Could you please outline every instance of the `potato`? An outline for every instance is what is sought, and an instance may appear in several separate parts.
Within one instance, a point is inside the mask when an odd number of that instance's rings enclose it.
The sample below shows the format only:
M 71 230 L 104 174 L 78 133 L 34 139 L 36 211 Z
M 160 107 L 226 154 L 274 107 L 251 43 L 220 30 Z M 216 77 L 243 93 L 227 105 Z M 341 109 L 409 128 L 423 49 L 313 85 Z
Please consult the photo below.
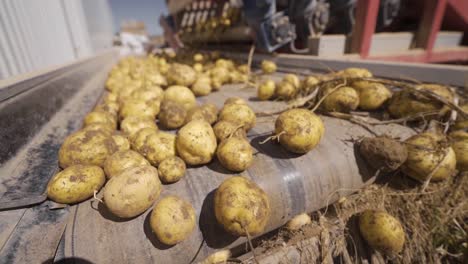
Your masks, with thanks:
M 144 154 L 147 159 L 153 166 L 157 166 L 164 160 L 168 158 L 176 155 L 176 136 L 172 134 L 164 132 L 159 131 L 158 133 L 151 134 L 147 137 L 145 142 L 142 146 Z
M 420 113 L 426 112 L 439 111 L 446 111 L 449 109 L 441 103 L 426 96 L 423 96 L 410 91 L 411 90 L 403 90 L 395 93 L 390 102 L 388 108 L 389 113 L 394 117 L 399 118 Z M 446 87 L 438 85 L 423 84 L 416 87 L 416 90 L 423 90 L 432 92 L 444 98 L 449 101 L 453 101 L 453 95 L 451 91 Z
M 146 141 L 146 140 L 149 135 L 158 133 L 158 129 L 153 127 L 149 127 L 141 129 L 138 132 L 134 133 L 130 139 L 131 148 L 136 151 L 145 156 L 145 152 L 144 145 Z
M 59 161 L 60 167 L 65 168 L 70 166 L 79 164 L 86 165 L 93 165 L 102 166 L 107 157 L 117 151 L 117 147 L 111 136 L 101 131 L 80 130 L 70 135 L 65 139 L 59 151 Z
M 227 99 L 226 99 L 224 103 L 224 105 L 233 104 L 240 104 L 247 105 L 247 102 L 243 99 L 239 97 L 231 97 Z
M 311 218 L 308 214 L 304 213 L 297 215 L 287 222 L 286 225 L 285 224 L 287 230 L 294 231 L 301 229 L 302 227 L 311 223 Z
M 123 102 L 119 114 L 122 120 L 130 116 L 137 116 L 153 118 L 154 119 L 159 112 L 160 111 L 159 102 L 160 101 L 151 101 L 153 102 L 131 99 L 127 99 L 127 100 Z
M 93 111 L 86 115 L 84 119 L 84 126 L 85 126 L 96 123 L 100 123 L 107 126 L 113 130 L 117 129 L 117 120 L 109 113 L 102 111 Z
M 193 69 L 198 73 L 202 73 L 204 68 L 203 65 L 204 64 L 198 63 L 194 63 L 193 65 Z
M 263 232 L 270 216 L 270 205 L 269 200 L 265 192 L 252 181 L 240 176 L 235 176 L 227 179 L 221 184 L 215 192 L 214 202 L 215 216 L 219 224 L 227 231 L 238 236 L 254 236 Z
M 220 162 L 222 166 L 231 171 L 240 172 L 245 170 L 252 164 L 253 160 L 253 153 L 252 148 L 249 142 L 245 138 L 239 137 L 231 137 L 223 140 L 220 144 L 217 149 L 217 157 Z
M 141 129 L 146 128 L 152 128 L 157 130 L 158 128 L 155 122 L 152 118 L 144 116 L 129 116 L 122 121 L 120 127 L 122 132 L 126 134 L 130 138 L 137 132 Z
M 396 218 L 382 211 L 370 210 L 365 210 L 359 217 L 359 227 L 362 235 L 369 245 L 375 249 L 391 255 L 400 253 L 403 248 L 405 241 L 405 234 L 401 224 Z
M 196 53 L 195 55 L 194 53 L 193 60 L 196 62 L 202 62 L 204 59 L 203 55 L 200 53 Z
M 261 63 L 261 68 L 264 74 L 269 74 L 273 73 L 277 71 L 277 65 L 272 61 L 267 60 L 263 60 Z
M 408 157 L 406 162 L 402 166 L 402 171 L 410 177 L 424 182 L 441 161 L 442 162 L 438 169 L 432 174 L 431 181 L 438 181 L 446 179 L 456 174 L 456 159 L 454 150 L 450 146 L 444 135 L 436 133 L 426 132 L 411 137 L 405 141 L 408 152 Z
M 459 115 L 458 114 L 455 124 L 453 125 L 453 129 L 457 130 L 458 129 L 464 129 L 468 128 L 468 120 L 465 119 Z M 465 103 L 460 106 L 464 111 L 468 112 L 468 103 Z
M 248 76 L 245 74 L 243 74 L 238 71 L 230 71 L 229 74 L 229 79 L 231 83 L 243 83 L 247 81 L 248 81 Z
M 386 136 L 378 136 L 380 137 L 366 138 L 362 139 L 359 145 L 359 152 L 365 159 L 370 166 L 376 170 L 380 170 L 383 172 L 388 172 L 397 170 L 407 159 L 408 153 L 406 146 L 398 141 Z
M 233 137 L 246 138 L 246 133 L 244 129 L 241 129 L 242 125 L 240 125 L 233 123 L 229 121 L 221 120 L 214 125 L 213 130 L 215 134 L 218 143 L 229 137 Z
M 49 182 L 47 188 L 47 194 L 48 198 L 58 203 L 69 204 L 77 203 L 85 200 L 93 196 L 95 191 L 99 191 L 105 182 L 105 178 L 103 170 L 100 167 L 92 165 L 74 165 L 68 167 L 62 171 L 58 172 Z
M 193 120 L 188 123 L 179 130 L 176 141 L 177 152 L 182 159 L 189 165 L 200 165 L 209 163 L 212 159 L 215 153 L 217 145 L 216 138 L 212 128 L 208 122 L 201 120 Z
M 306 109 L 290 109 L 280 114 L 275 123 L 275 134 L 279 139 L 280 144 L 289 151 L 301 154 L 306 153 L 315 147 L 320 141 L 324 133 L 324 125 L 321 119 L 317 115 Z
M 103 103 L 116 102 L 118 101 L 118 95 L 115 93 L 109 92 L 111 93 L 107 93 L 103 100 L 105 102 Z
M 187 111 L 196 106 L 196 100 L 195 96 L 192 91 L 188 88 L 183 86 L 170 86 L 165 92 L 164 96 L 164 100 L 167 101 L 172 101 L 182 105 Z
M 166 78 L 161 74 L 165 72 L 168 70 L 164 68 L 166 67 L 160 67 L 160 72 L 154 71 L 153 71 L 145 76 L 147 81 L 152 85 L 155 86 L 162 86 L 164 87 L 168 85 L 168 82 Z
M 249 70 L 249 68 L 248 64 L 241 64 L 243 65 L 239 65 L 237 68 L 238 71 L 243 74 L 247 74 Z
M 164 95 L 164 91 L 161 87 L 157 86 L 147 86 L 136 90 L 131 93 L 130 98 L 135 100 L 144 101 L 162 100 Z
M 296 91 L 300 86 L 300 81 L 297 75 L 293 74 L 286 74 L 283 78 L 282 82 L 287 82 L 293 85 Z
M 115 120 L 118 115 L 118 114 L 120 107 L 118 103 L 116 102 L 105 102 L 107 103 L 100 104 L 96 106 L 94 110 L 97 111 L 101 111 L 106 112 L 112 115 Z
M 151 228 L 159 240 L 166 245 L 174 245 L 188 238 L 193 231 L 196 225 L 196 217 L 194 209 L 190 203 L 175 195 L 169 195 L 160 200 L 155 206 L 151 214 L 150 223 Z
M 228 104 L 224 106 L 219 115 L 219 120 L 223 120 L 231 122 L 236 124 L 243 125 L 245 130 L 247 131 L 254 127 L 256 122 L 256 117 L 254 112 L 248 105 L 244 104 Z
M 130 143 L 128 139 L 123 134 L 119 133 L 114 133 L 113 135 L 112 133 L 112 138 L 114 141 L 119 151 L 129 150 L 130 148 Z
M 375 110 L 381 107 L 385 102 L 391 98 L 392 92 L 386 87 L 382 84 L 365 81 L 356 81 L 358 82 L 353 82 L 352 87 L 358 92 L 359 96 L 359 108 L 365 110 Z
M 280 99 L 284 100 L 288 100 L 293 98 L 296 93 L 296 89 L 294 85 L 289 82 L 283 81 L 281 81 L 277 86 L 275 90 L 275 96 Z
M 111 136 L 117 131 L 112 128 L 104 123 L 92 123 L 81 129 L 83 131 L 99 131 L 104 133 L 109 136 Z
M 167 129 L 175 129 L 181 127 L 185 122 L 186 117 L 187 115 L 187 111 L 184 106 L 178 103 L 171 101 L 164 101 L 161 108 L 161 113 L 160 111 L 158 118 L 159 120 L 159 124 L 163 127 Z
M 125 151 L 120 151 L 116 152 L 112 155 L 107 158 L 104 164 L 104 170 L 107 177 L 109 179 L 123 172 L 125 169 L 138 166 L 151 165 L 143 156 L 136 152 L 131 150 L 127 150 Z
M 317 77 L 313 76 L 307 76 L 302 82 L 302 84 L 300 88 L 302 90 L 312 91 L 316 89 L 317 83 L 318 85 L 320 81 Z
M 468 171 L 468 132 L 461 130 L 458 131 L 450 132 L 449 136 L 451 140 L 451 145 L 455 153 L 456 157 L 456 159 L 457 169 L 463 172 L 464 171 Z
M 180 158 L 175 156 L 164 159 L 158 166 L 158 171 L 160 179 L 163 183 L 173 183 L 178 181 L 185 175 L 186 167 L 185 162 Z
M 174 63 L 169 69 L 169 70 L 166 76 L 169 82 L 170 83 L 174 85 L 187 86 L 187 87 L 191 85 L 195 82 L 196 78 L 196 74 L 195 70 L 188 65 L 176 63 Z
M 353 67 L 337 72 L 337 75 L 341 77 L 352 78 L 365 78 L 372 77 L 372 73 L 368 70 L 363 68 L 351 68 Z
M 225 249 L 216 252 L 210 255 L 199 264 L 221 264 L 228 263 L 228 261 L 231 256 L 231 252 L 229 249 Z
M 323 100 L 322 107 L 325 111 L 330 112 L 348 112 L 354 110 L 358 107 L 359 103 L 359 95 L 354 88 L 347 86 L 339 88 L 330 94 L 328 94 L 334 87 L 328 87 L 324 92 L 322 96 L 326 96 L 327 97 Z
M 218 110 L 217 109 L 213 104 L 205 104 L 199 107 L 195 107 L 188 111 L 185 121 L 185 123 L 187 123 L 194 120 L 203 120 L 211 124 L 215 123 L 217 119 Z
M 149 208 L 155 201 L 158 197 L 161 191 L 161 183 L 159 179 L 157 170 L 151 166 L 139 166 L 128 168 L 118 175 L 111 178 L 106 185 L 104 189 L 104 202 L 110 212 L 119 217 L 124 218 L 131 218 L 141 214 Z
M 274 95 L 275 93 L 276 85 L 274 81 L 270 80 L 267 80 L 262 83 L 259 86 L 257 90 L 257 97 L 261 100 L 267 100 L 271 99 Z
M 211 81 L 210 77 L 203 75 L 204 76 L 199 76 L 195 82 L 192 86 L 192 90 L 195 96 L 203 96 L 207 95 L 211 92 L 212 88 L 211 85 Z
M 221 84 L 224 84 L 230 81 L 230 74 L 229 70 L 225 67 L 221 67 L 217 66 L 215 68 L 211 69 L 210 73 L 210 77 L 213 79 L 217 79 Z

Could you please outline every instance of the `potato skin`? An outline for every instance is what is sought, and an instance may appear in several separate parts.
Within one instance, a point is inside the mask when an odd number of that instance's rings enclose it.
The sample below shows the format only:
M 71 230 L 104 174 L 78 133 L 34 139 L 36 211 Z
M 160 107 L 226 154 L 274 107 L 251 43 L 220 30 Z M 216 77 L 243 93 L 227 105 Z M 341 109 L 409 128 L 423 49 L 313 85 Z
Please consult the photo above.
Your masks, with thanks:
M 143 152 L 146 158 L 153 166 L 157 166 L 164 160 L 168 158 L 176 155 L 176 136 L 172 134 L 160 131 L 159 133 L 150 134 L 146 139 L 143 145 Z
M 172 84 L 184 86 L 189 86 L 193 84 L 195 82 L 196 78 L 196 71 L 191 67 L 187 65 L 183 64 L 174 63 L 169 69 L 167 76 L 169 82 Z
M 115 132 L 112 136 L 112 138 L 114 141 L 117 147 L 118 151 L 122 151 L 129 150 L 130 148 L 130 143 L 128 139 L 124 135 L 120 134 L 116 134 Z
M 402 166 L 402 171 L 410 177 L 420 181 L 425 181 L 430 174 L 441 160 L 443 160 L 441 166 L 436 170 L 432 176 L 431 181 L 438 181 L 446 179 L 456 174 L 456 158 L 455 153 L 448 143 L 444 135 L 430 132 L 426 132 L 411 137 L 405 141 L 408 152 L 408 157 L 406 161 Z
M 261 84 L 260 85 L 257 90 L 257 97 L 261 100 L 267 100 L 273 97 L 275 93 L 276 85 L 274 81 L 272 80 L 267 80 Z
M 136 152 L 131 150 L 127 150 L 125 151 L 119 151 L 114 153 L 114 154 L 107 158 L 104 164 L 104 170 L 107 177 L 109 179 L 121 173 L 126 169 L 132 167 L 142 166 L 147 165 L 151 165 L 143 156 Z
M 173 183 L 179 181 L 185 174 L 186 169 L 186 165 L 184 161 L 180 158 L 176 156 L 175 156 L 164 159 L 158 166 L 158 171 L 160 179 L 163 183 Z
M 100 167 L 92 165 L 72 165 L 56 174 L 49 182 L 47 188 L 47 197 L 58 203 L 69 204 L 78 203 L 94 196 L 94 191 L 99 191 L 106 181 L 103 170 Z
M 405 233 L 399 221 L 392 216 L 382 211 L 370 210 L 365 210 L 359 217 L 359 227 L 362 235 L 369 245 L 378 250 L 388 254 L 398 254 L 403 248 L 405 240 Z
M 82 164 L 83 165 L 90 165 L 103 166 L 104 161 L 117 150 L 117 146 L 111 136 L 101 131 L 80 130 L 72 134 L 66 138 L 59 151 L 59 161 L 60 167 L 65 168 L 72 165 Z
M 166 245 L 174 245 L 188 238 L 195 228 L 196 220 L 195 210 L 190 203 L 174 195 L 163 197 L 155 206 L 150 217 L 150 224 L 151 228 L 159 240 Z
M 359 103 L 359 95 L 354 88 L 347 86 L 339 88 L 330 94 L 327 93 L 334 88 L 325 89 L 323 96 L 328 95 L 323 101 L 322 106 L 325 111 L 332 112 L 332 111 L 339 112 L 348 112 L 354 110 L 358 107 Z
M 159 124 L 163 127 L 169 129 L 175 129 L 181 127 L 184 123 L 187 115 L 187 111 L 184 106 L 172 101 L 164 101 L 162 105 L 162 108 L 160 113 L 159 114 L 158 118 L 159 120 Z
M 193 120 L 188 123 L 179 130 L 176 141 L 177 153 L 188 165 L 200 165 L 209 163 L 212 159 L 215 153 L 217 145 L 216 138 L 212 128 L 209 123 L 203 120 Z
M 259 234 L 263 232 L 270 216 L 270 207 L 269 200 L 265 192 L 253 182 L 241 176 L 235 176 L 227 179 L 219 186 L 215 193 L 214 201 L 215 215 L 218 222 L 227 231 L 238 236 L 247 236 L 246 229 L 251 236 Z
M 261 68 L 264 74 L 270 74 L 276 72 L 277 69 L 277 65 L 272 61 L 267 60 L 263 60 L 261 63 Z
M 155 122 L 152 118 L 143 116 L 129 116 L 122 121 L 120 127 L 121 127 L 121 131 L 125 134 L 130 138 L 141 129 L 146 128 L 151 128 L 157 130 L 158 130 L 158 128 Z
M 192 90 L 195 96 L 204 96 L 210 94 L 212 90 L 211 81 L 210 77 L 208 76 L 202 76 L 198 77 L 194 84 L 192 86 Z
M 300 81 L 297 75 L 293 74 L 286 74 L 283 78 L 283 82 L 287 82 L 293 85 L 294 89 L 297 90 L 300 86 Z
M 188 111 L 185 122 L 187 123 L 193 120 L 203 120 L 211 124 L 215 123 L 218 117 L 218 111 L 216 107 L 212 104 L 204 104 L 204 105 L 197 107 L 195 107 Z
M 245 130 L 240 128 L 240 125 L 225 120 L 221 120 L 214 125 L 213 130 L 215 134 L 218 143 L 219 143 L 230 136 L 233 137 L 237 137 L 246 138 L 246 134 Z
M 219 115 L 219 120 L 229 121 L 236 124 L 243 125 L 245 130 L 247 131 L 254 127 L 256 122 L 256 117 L 254 112 L 248 105 L 242 104 L 228 104 L 224 106 Z
M 240 104 L 247 105 L 247 102 L 243 99 L 239 97 L 231 97 L 227 99 L 226 99 L 224 103 L 224 105 L 233 104 Z
M 195 96 L 192 91 L 188 88 L 184 86 L 176 85 L 168 87 L 164 94 L 164 100 L 167 101 L 172 101 L 182 105 L 187 111 L 196 106 L 196 100 Z
M 456 159 L 457 169 L 463 172 L 464 171 L 468 171 L 468 132 L 461 130 L 458 131 L 450 132 L 449 136 L 451 140 L 451 145 L 456 155 Z
M 122 103 L 122 106 L 119 113 L 122 120 L 123 119 L 124 119 L 131 116 L 139 116 L 151 118 L 155 118 L 157 114 L 158 114 L 160 110 L 159 101 L 154 100 L 153 102 L 158 102 L 156 103 L 151 103 L 148 101 L 138 100 L 132 99 L 128 99 Z
M 284 100 L 288 100 L 292 98 L 295 94 L 296 93 L 296 89 L 294 85 L 289 82 L 282 80 L 277 86 L 275 90 L 275 96 L 280 99 Z
M 325 130 L 322 120 L 316 115 L 310 111 L 305 109 L 291 109 L 279 115 L 275 123 L 275 134 L 279 136 L 279 143 L 288 150 L 292 152 L 301 154 L 306 153 L 315 147 L 320 142 Z
M 148 136 L 159 132 L 157 129 L 149 127 L 150 128 L 144 128 L 140 130 L 131 137 L 130 138 L 131 149 L 136 151 L 145 156 L 144 149 L 144 145 Z
M 91 125 L 89 124 L 99 123 L 108 126 L 114 131 L 117 127 L 117 121 L 112 114 L 102 111 L 93 111 L 89 113 L 85 116 L 84 122 L 84 126 Z
M 387 101 L 391 98 L 392 92 L 386 87 L 382 84 L 378 83 L 374 83 L 366 81 L 353 82 L 352 87 L 359 93 L 359 108 L 366 110 L 375 110 L 379 108 Z
M 231 137 L 223 140 L 220 144 L 217 149 L 217 157 L 223 167 L 231 171 L 240 172 L 245 170 L 252 164 L 253 160 L 253 153 L 252 148 L 248 141 L 244 138 L 235 137 Z
M 104 202 L 110 212 L 119 217 L 124 218 L 132 218 L 142 213 L 151 207 L 151 206 L 158 197 L 161 190 L 161 183 L 159 179 L 157 170 L 151 166 L 140 166 L 136 167 L 128 168 L 118 175 L 111 178 L 104 188 Z

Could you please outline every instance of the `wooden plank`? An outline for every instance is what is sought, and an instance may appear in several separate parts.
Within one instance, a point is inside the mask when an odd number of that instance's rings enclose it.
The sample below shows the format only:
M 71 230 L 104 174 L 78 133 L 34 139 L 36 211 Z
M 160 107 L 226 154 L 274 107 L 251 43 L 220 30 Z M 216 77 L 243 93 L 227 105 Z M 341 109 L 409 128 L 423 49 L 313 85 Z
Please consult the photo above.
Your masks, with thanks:
M 368 56 L 372 41 L 372 35 L 374 34 L 375 30 L 378 13 L 379 5 L 380 0 L 358 0 L 356 11 L 355 19 L 356 21 L 353 29 L 351 45 L 351 53 L 360 53 L 361 57 L 364 58 Z
M 424 9 L 422 18 L 420 22 L 418 30 L 415 37 L 415 48 L 422 48 L 426 50 L 429 54 L 432 50 L 434 46 L 435 41 L 442 22 L 445 10 L 447 4 L 447 0 L 425 0 L 424 3 Z

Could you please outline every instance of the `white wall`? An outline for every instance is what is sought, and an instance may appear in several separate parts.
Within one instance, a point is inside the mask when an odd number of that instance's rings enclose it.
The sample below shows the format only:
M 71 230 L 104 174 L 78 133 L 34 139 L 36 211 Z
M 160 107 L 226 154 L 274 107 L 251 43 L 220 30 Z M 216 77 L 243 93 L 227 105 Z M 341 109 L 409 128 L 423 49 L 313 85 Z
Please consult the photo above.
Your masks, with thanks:
M 0 80 L 16 75 L 29 72 L 50 66 L 58 65 L 91 55 L 112 46 L 112 20 L 108 0 L 0 0 Z

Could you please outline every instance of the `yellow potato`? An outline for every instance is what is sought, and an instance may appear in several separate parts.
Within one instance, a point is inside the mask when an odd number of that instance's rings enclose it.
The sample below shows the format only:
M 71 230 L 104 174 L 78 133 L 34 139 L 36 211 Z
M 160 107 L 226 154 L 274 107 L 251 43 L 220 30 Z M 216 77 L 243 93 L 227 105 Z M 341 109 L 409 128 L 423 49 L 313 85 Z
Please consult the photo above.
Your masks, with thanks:
M 161 87 L 157 86 L 147 86 L 136 90 L 131 93 L 130 98 L 131 99 L 142 101 L 162 100 L 164 95 L 164 91 Z
M 166 76 L 169 82 L 170 83 L 175 85 L 186 86 L 188 87 L 194 83 L 196 79 L 196 73 L 194 69 L 188 65 L 175 63 L 169 68 L 169 70 Z
M 120 151 L 129 150 L 130 148 L 130 143 L 128 139 L 122 134 L 118 133 L 114 133 L 113 135 L 112 133 L 112 138 L 114 141 L 116 145 L 118 150 Z
M 239 97 L 231 97 L 227 99 L 226 99 L 224 103 L 224 105 L 233 104 L 242 104 L 247 105 L 247 102 L 243 99 Z
M 152 85 L 156 86 L 160 86 L 164 87 L 168 85 L 168 82 L 166 78 L 161 74 L 166 72 L 169 70 L 165 67 L 163 66 L 158 70 L 161 72 L 154 71 L 150 73 L 145 75 L 146 80 Z
M 83 131 L 99 131 L 104 133 L 109 136 L 112 136 L 116 131 L 112 128 L 104 123 L 92 123 L 81 129 Z
M 119 113 L 119 114 L 122 120 L 130 116 L 137 116 L 153 118 L 154 119 L 159 112 L 160 110 L 159 103 L 160 102 L 156 100 L 149 102 L 151 101 L 146 101 L 131 99 L 127 99 L 127 100 L 123 102 L 122 106 Z
M 193 120 L 188 123 L 179 130 L 176 141 L 177 154 L 189 165 L 200 165 L 209 163 L 212 159 L 215 153 L 217 145 L 216 138 L 212 128 L 208 122 L 201 120 Z
M 161 191 L 161 183 L 159 179 L 157 170 L 151 166 L 141 166 L 128 168 L 118 175 L 111 178 L 104 188 L 104 202 L 109 211 L 115 215 L 122 218 L 132 218 L 146 211 L 157 199 Z
M 169 195 L 160 200 L 155 206 L 151 214 L 150 223 L 151 228 L 159 240 L 166 245 L 174 245 L 188 238 L 193 231 L 196 225 L 196 217 L 194 209 L 190 203 L 175 195 Z
M 301 90 L 312 91 L 316 89 L 318 83 L 319 85 L 320 81 L 317 77 L 313 76 L 307 76 L 303 81 L 301 86 Z
M 353 82 L 352 87 L 358 92 L 359 96 L 359 108 L 366 110 L 375 110 L 381 107 L 385 102 L 391 98 L 392 92 L 386 87 L 383 84 L 365 81 L 356 81 L 358 82 Z
M 289 82 L 283 81 L 277 85 L 277 86 L 275 90 L 275 96 L 280 99 L 284 100 L 288 100 L 292 98 L 296 93 L 296 89 L 294 85 Z
M 116 102 L 105 102 L 107 103 L 100 104 L 96 106 L 94 110 L 97 111 L 103 111 L 108 113 L 112 115 L 114 119 L 117 119 L 118 114 L 120 107 L 118 103 Z
M 280 144 L 288 150 L 292 152 L 301 154 L 306 153 L 315 147 L 320 141 L 324 133 L 324 125 L 321 119 L 317 115 L 306 109 L 292 109 L 286 111 L 279 115 L 275 123 L 275 135 L 279 137 Z
M 365 78 L 372 77 L 372 73 L 368 70 L 363 68 L 347 68 L 347 69 L 337 72 L 337 75 L 341 77 L 352 78 Z
M 160 179 L 163 183 L 173 183 L 178 181 L 185 175 L 186 167 L 185 162 L 180 158 L 175 156 L 164 159 L 158 166 L 158 171 Z
M 193 60 L 196 62 L 202 62 L 204 59 L 203 55 L 201 53 L 197 53 L 193 56 Z
M 215 124 L 213 128 L 216 138 L 218 143 L 229 137 L 235 137 L 246 138 L 246 133 L 244 129 L 241 129 L 243 125 L 239 125 L 231 122 L 229 121 L 221 120 Z
M 172 101 L 164 101 L 161 108 L 161 112 L 160 112 L 158 117 L 159 121 L 159 124 L 163 127 L 167 129 L 175 129 L 181 127 L 185 122 L 187 114 L 187 110 L 180 104 Z
M 170 157 L 176 156 L 176 136 L 172 134 L 160 131 L 157 133 L 151 134 L 147 136 L 146 140 L 143 145 L 143 152 L 146 158 L 153 166 L 157 166 L 164 160 Z
M 139 130 L 138 132 L 134 133 L 132 137 L 130 137 L 130 141 L 131 149 L 135 150 L 136 151 L 145 156 L 145 152 L 144 145 L 148 136 L 152 134 L 154 134 L 158 133 L 158 129 L 153 127 L 147 127 L 149 128 L 144 128 Z
M 157 130 L 158 128 L 155 122 L 152 118 L 144 116 L 129 116 L 122 121 L 120 127 L 122 132 L 131 138 L 133 135 L 141 129 L 146 128 L 152 128 Z
M 451 145 L 455 153 L 456 157 L 456 159 L 457 169 L 463 172 L 464 171 L 468 171 L 468 132 L 461 130 L 457 131 L 455 131 L 450 133 L 449 135 L 451 139 Z
M 300 81 L 297 75 L 293 74 L 286 74 L 283 78 L 283 82 L 287 82 L 294 86 L 294 89 L 297 90 L 300 86 Z
M 210 93 L 212 90 L 211 81 L 210 77 L 203 75 L 201 77 L 200 75 L 192 86 L 192 90 L 195 96 L 204 96 L 210 94 Z
M 85 200 L 93 196 L 95 191 L 99 191 L 105 182 L 105 178 L 103 170 L 100 167 L 91 165 L 74 165 L 68 167 L 62 171 L 58 172 L 49 182 L 47 188 L 47 194 L 48 198 L 58 203 L 69 204 L 77 203 Z
M 198 63 L 194 63 L 193 65 L 193 69 L 198 73 L 202 73 L 204 68 L 203 65 L 204 64 Z
M 453 129 L 457 130 L 458 129 L 464 129 L 468 128 L 468 120 L 465 119 L 459 115 L 458 114 L 455 124 L 453 125 Z M 460 105 L 461 108 L 466 112 L 468 112 L 468 103 L 467 103 Z
M 66 138 L 59 151 L 59 161 L 60 167 L 65 168 L 70 166 L 79 164 L 86 165 L 93 165 L 102 166 L 107 157 L 117 151 L 117 146 L 110 135 L 100 131 L 81 130 L 70 135 Z
M 211 124 L 215 123 L 217 119 L 218 110 L 217 109 L 213 104 L 205 104 L 199 107 L 195 107 L 188 111 L 185 121 L 185 123 L 187 123 L 194 120 L 203 120 Z
M 301 229 L 302 227 L 311 223 L 311 218 L 308 214 L 304 213 L 297 215 L 287 222 L 286 225 L 285 224 L 287 230 L 293 231 Z
M 107 126 L 113 130 L 117 129 L 117 120 L 109 113 L 102 111 L 93 111 L 86 115 L 85 119 L 84 120 L 84 126 L 85 126 L 96 123 L 100 123 Z
M 239 137 L 231 137 L 221 141 L 217 149 L 217 157 L 220 162 L 222 166 L 231 171 L 240 172 L 246 170 L 252 164 L 253 160 L 253 153 L 252 148 L 249 142 L 245 138 Z
M 103 103 L 116 102 L 118 101 L 118 94 L 110 92 L 111 93 L 107 93 L 107 94 L 104 98 L 103 100 L 105 102 Z
M 265 192 L 252 181 L 240 176 L 235 176 L 227 179 L 219 186 L 215 193 L 214 201 L 215 215 L 217 220 L 223 227 L 227 231 L 238 236 L 247 236 L 247 232 L 251 236 L 258 235 L 263 232 L 270 217 L 270 205 L 269 200 Z
M 228 263 L 229 258 L 231 257 L 231 253 L 229 249 L 225 249 L 216 252 L 210 255 L 199 264 L 219 264 Z
M 222 84 L 224 84 L 230 81 L 230 74 L 229 70 L 225 67 L 220 67 L 218 66 L 210 70 L 210 77 L 213 79 L 217 79 Z
M 249 68 L 247 64 L 241 64 L 243 65 L 239 65 L 237 68 L 237 70 L 243 74 L 247 74 L 249 70 Z
M 273 73 L 277 71 L 277 65 L 272 61 L 267 60 L 263 60 L 261 63 L 261 68 L 264 74 L 269 74 Z
M 432 173 L 431 181 L 438 181 L 446 179 L 456 174 L 456 158 L 454 150 L 450 146 L 444 135 L 436 133 L 426 132 L 411 137 L 405 141 L 408 152 L 408 157 L 406 161 L 402 166 L 402 171 L 410 177 L 420 181 L 425 181 L 430 174 Z M 441 164 L 435 172 L 432 172 L 437 166 L 441 161 Z
M 267 100 L 271 99 L 274 95 L 275 93 L 276 85 L 274 81 L 270 80 L 267 80 L 260 84 L 260 85 L 257 89 L 257 97 L 261 100 Z
M 196 106 L 196 100 L 195 96 L 192 91 L 188 88 L 183 86 L 170 86 L 165 92 L 164 96 L 164 100 L 167 101 L 172 101 L 177 103 L 183 106 L 187 111 Z
M 219 78 L 215 77 L 211 77 L 212 92 L 213 91 L 219 91 L 221 88 L 223 84 L 222 80 Z
M 136 152 L 131 150 L 127 150 L 125 151 L 120 151 L 116 152 L 112 155 L 107 158 L 104 164 L 104 170 L 107 177 L 109 179 L 121 173 L 126 169 L 139 166 L 150 165 L 150 164 L 143 156 Z
M 392 216 L 382 211 L 370 210 L 365 210 L 359 217 L 359 227 L 362 235 L 369 245 L 375 249 L 387 254 L 398 254 L 403 248 L 405 240 L 405 233 L 399 221 Z
M 247 131 L 254 127 L 256 122 L 256 117 L 254 112 L 248 105 L 242 104 L 232 104 L 232 103 L 224 106 L 219 115 L 219 120 L 223 120 L 231 122 L 236 124 L 243 125 L 245 130 Z
M 354 110 L 358 107 L 359 103 L 359 96 L 355 89 L 351 87 L 345 86 L 338 89 L 331 93 L 333 87 L 329 87 L 324 91 L 323 96 L 327 97 L 323 100 L 322 107 L 325 111 L 330 112 L 348 112 Z

